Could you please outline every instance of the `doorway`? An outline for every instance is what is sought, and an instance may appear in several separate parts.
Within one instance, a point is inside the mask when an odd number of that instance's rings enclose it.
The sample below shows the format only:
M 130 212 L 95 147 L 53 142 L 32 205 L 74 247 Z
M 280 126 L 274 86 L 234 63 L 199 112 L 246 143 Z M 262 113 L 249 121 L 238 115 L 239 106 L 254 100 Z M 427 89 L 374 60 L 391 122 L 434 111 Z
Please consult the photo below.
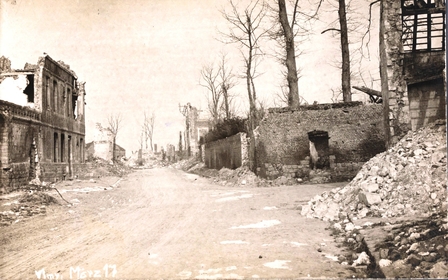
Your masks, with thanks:
M 329 139 L 328 132 L 326 131 L 315 130 L 308 133 L 310 148 L 310 165 L 311 169 L 327 169 L 330 167 L 329 154 Z

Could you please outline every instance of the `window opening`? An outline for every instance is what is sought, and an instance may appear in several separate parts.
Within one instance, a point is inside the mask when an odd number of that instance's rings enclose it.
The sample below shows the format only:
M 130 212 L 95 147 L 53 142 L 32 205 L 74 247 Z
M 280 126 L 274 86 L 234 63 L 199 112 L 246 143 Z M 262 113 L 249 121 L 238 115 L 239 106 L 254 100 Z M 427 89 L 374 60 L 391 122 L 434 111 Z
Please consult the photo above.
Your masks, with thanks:
M 54 133 L 54 143 L 53 156 L 54 162 L 58 162 L 58 149 L 59 143 L 58 134 L 56 133 Z
M 27 85 L 23 93 L 27 95 L 27 102 L 30 103 L 34 103 L 34 75 L 30 74 L 32 75 L 27 75 L 28 84 Z
M 82 137 L 80 140 L 80 157 L 81 163 L 84 163 L 84 142 Z
M 57 86 L 57 82 L 55 81 L 53 81 L 53 96 L 54 100 L 53 105 L 53 111 L 55 112 L 57 111 L 58 101 L 57 90 L 58 92 Z
M 402 0 L 402 39 L 404 51 L 410 52 L 421 51 L 444 51 L 445 49 L 445 0 Z
M 65 135 L 63 134 L 61 134 L 61 143 L 60 148 L 61 146 L 60 152 L 61 150 L 60 157 L 60 162 L 64 162 L 65 160 Z
M 66 97 L 67 105 L 67 116 L 70 117 L 71 115 L 71 103 L 72 99 L 71 96 L 71 92 L 70 88 L 67 88 L 67 99 Z

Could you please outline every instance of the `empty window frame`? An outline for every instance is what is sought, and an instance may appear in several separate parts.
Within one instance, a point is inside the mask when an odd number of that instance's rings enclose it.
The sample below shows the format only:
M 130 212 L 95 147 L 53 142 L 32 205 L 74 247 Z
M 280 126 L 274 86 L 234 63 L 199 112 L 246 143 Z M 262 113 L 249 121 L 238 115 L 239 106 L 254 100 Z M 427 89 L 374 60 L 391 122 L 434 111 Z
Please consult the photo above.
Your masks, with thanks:
M 28 75 L 27 76 L 28 84 L 24 90 L 24 94 L 28 95 L 27 96 L 27 102 L 30 103 L 34 103 L 34 74 L 30 74 Z
M 54 138 L 53 155 L 53 160 L 54 162 L 58 162 L 58 156 L 59 142 L 58 133 L 54 133 Z
M 57 82 L 55 81 L 53 81 L 53 111 L 56 112 L 57 112 L 58 102 L 58 89 Z
M 60 151 L 60 162 L 64 162 L 65 160 L 65 136 L 62 132 L 61 134 L 61 137 L 60 142 L 61 140 L 60 148 L 61 146 Z
M 402 39 L 404 51 L 408 52 L 425 51 L 445 51 L 445 0 L 402 0 Z

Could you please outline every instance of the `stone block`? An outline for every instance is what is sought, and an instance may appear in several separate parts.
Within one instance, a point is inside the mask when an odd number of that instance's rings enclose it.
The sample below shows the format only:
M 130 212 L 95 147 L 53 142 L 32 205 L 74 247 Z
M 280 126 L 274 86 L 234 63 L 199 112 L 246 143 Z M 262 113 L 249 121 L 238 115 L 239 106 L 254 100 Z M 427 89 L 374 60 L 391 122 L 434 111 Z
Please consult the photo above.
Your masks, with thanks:
M 361 191 L 358 196 L 360 202 L 366 205 L 367 206 L 375 205 L 381 203 L 381 197 L 379 194 L 367 192 L 365 191 Z
M 379 187 L 380 186 L 376 183 L 374 183 L 367 181 L 363 181 L 361 184 L 361 188 L 365 191 L 369 192 L 370 193 L 374 193 L 378 191 Z

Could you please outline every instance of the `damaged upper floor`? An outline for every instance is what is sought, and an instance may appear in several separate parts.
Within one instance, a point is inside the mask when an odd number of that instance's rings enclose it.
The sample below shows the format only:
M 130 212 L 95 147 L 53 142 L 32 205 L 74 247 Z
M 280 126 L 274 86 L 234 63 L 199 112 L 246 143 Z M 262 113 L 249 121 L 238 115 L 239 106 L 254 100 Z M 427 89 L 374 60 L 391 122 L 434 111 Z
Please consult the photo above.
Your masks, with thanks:
M 11 68 L 11 63 L 9 59 L 4 56 L 0 57 L 0 100 L 22 106 L 31 108 L 47 116 L 56 115 L 67 118 L 83 121 L 85 104 L 85 91 L 83 82 L 79 82 L 75 73 L 68 65 L 61 61 L 57 62 L 47 55 L 40 57 L 37 64 L 32 64 L 26 63 L 24 69 L 17 70 Z

